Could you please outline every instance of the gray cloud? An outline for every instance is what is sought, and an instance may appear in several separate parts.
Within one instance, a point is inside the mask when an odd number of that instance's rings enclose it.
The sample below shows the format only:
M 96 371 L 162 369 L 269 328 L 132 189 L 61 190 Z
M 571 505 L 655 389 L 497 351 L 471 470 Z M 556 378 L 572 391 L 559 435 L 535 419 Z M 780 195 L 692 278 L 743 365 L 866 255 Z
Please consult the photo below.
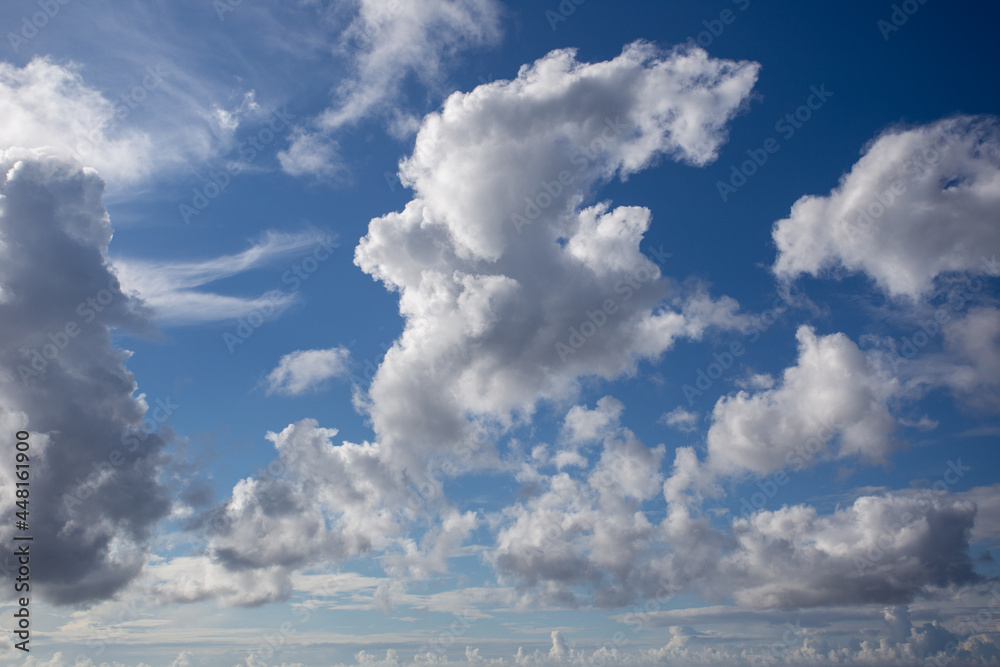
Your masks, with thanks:
M 123 364 L 128 354 L 112 345 L 109 331 L 114 327 L 147 332 L 151 327 L 120 288 L 106 257 L 112 229 L 102 203 L 103 181 L 93 172 L 38 151 L 11 149 L 1 153 L 3 207 L 0 218 L 0 418 L 7 430 L 28 429 L 34 444 L 30 512 L 30 530 L 38 547 L 33 558 L 32 583 L 46 599 L 66 604 L 106 598 L 128 584 L 144 565 L 150 529 L 170 510 L 170 498 L 157 479 L 168 428 L 149 433 L 155 426 L 151 408 L 137 391 L 135 380 Z M 13 517 L 13 478 L 3 477 L 3 510 Z M 13 529 L 8 523 L 0 530 L 8 546 Z

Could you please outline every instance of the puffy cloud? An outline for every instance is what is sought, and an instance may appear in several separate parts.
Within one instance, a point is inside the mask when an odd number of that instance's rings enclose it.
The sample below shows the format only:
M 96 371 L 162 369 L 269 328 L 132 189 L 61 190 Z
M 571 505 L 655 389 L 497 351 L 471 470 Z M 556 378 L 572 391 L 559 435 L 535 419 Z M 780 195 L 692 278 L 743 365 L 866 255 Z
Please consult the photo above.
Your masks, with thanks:
M 898 345 L 888 340 L 878 341 L 890 351 L 881 357 L 882 365 L 898 376 L 911 397 L 919 397 L 932 388 L 947 387 L 964 405 L 992 411 L 1000 405 L 1000 389 L 995 378 L 1000 367 L 1000 313 L 982 288 L 987 278 L 1000 275 L 996 255 L 1000 247 L 1000 230 L 995 219 L 1000 203 L 1000 135 L 997 118 L 990 116 L 956 116 L 922 126 L 890 129 L 868 144 L 861 158 L 826 197 L 806 196 L 794 204 L 789 217 L 774 224 L 773 236 L 779 251 L 772 271 L 785 282 L 805 273 L 817 276 L 854 272 L 868 275 L 882 291 L 893 297 L 908 297 L 885 308 L 888 321 L 908 323 L 912 328 Z M 928 351 L 914 340 L 936 341 Z
M 701 464 L 692 448 L 678 448 L 669 478 L 660 473 L 665 447 L 646 448 L 614 418 L 601 424 L 603 444 L 598 463 L 574 476 L 568 472 L 521 474 L 529 499 L 508 507 L 490 519 L 498 534 L 489 558 L 501 579 L 518 585 L 523 601 L 576 606 L 591 595 L 596 605 L 620 606 L 642 597 L 664 600 L 679 594 L 697 593 L 711 599 L 730 599 L 753 608 L 798 608 L 901 603 L 979 582 L 969 551 L 970 541 L 994 535 L 997 518 L 989 488 L 958 495 L 938 490 L 907 490 L 860 496 L 851 506 L 825 514 L 807 505 L 755 511 L 733 520 L 728 528 L 713 523 L 692 500 L 723 493 L 715 480 L 719 472 Z M 661 487 L 668 504 L 662 522 L 654 523 L 645 504 L 652 501 Z M 585 407 L 577 406 L 571 411 L 577 421 L 587 416 Z M 608 399 L 594 413 L 614 404 Z
M 479 519 L 475 511 L 460 512 L 451 508 L 443 514 L 439 523 L 431 527 L 424 535 L 419 545 L 412 539 L 408 538 L 402 541 L 403 554 L 390 554 L 386 559 L 386 569 L 391 574 L 403 574 L 407 579 L 426 580 L 435 574 L 447 572 L 448 560 L 459 554 L 462 546 L 479 523 Z
M 569 466 L 587 467 L 588 463 L 581 451 L 581 446 L 587 446 L 601 441 L 620 427 L 619 421 L 625 406 L 619 401 L 608 395 L 598 400 L 596 407 L 592 410 L 582 405 L 574 406 L 567 412 L 560 430 L 560 446 L 550 460 L 559 470 Z
M 105 185 L 96 173 L 40 151 L 12 149 L 0 153 L 0 317 L 0 418 L 9 433 L 22 429 L 31 432 L 32 454 L 31 496 L 48 500 L 31 504 L 31 534 L 43 548 L 34 553 L 32 579 L 42 596 L 57 603 L 76 603 L 106 598 L 123 588 L 144 567 L 151 528 L 170 511 L 169 496 L 158 480 L 162 452 L 169 429 L 161 425 L 177 407 L 167 396 L 154 401 L 136 393 L 136 382 L 123 363 L 129 353 L 112 346 L 110 329 L 148 330 L 150 326 L 122 290 L 106 256 L 112 229 L 101 199 Z M 13 517 L 15 499 L 12 473 L 3 473 L 0 507 Z M 0 528 L 4 545 L 12 545 L 12 524 Z
M 579 480 L 564 472 L 535 479 L 540 492 L 525 502 L 509 506 L 491 520 L 499 527 L 495 545 L 488 557 L 500 575 L 517 583 L 528 599 L 568 605 L 579 604 L 576 589 L 581 586 L 593 592 L 595 605 L 612 606 L 624 604 L 653 582 L 654 573 L 650 557 L 656 536 L 654 527 L 639 506 L 658 495 L 662 483 L 661 464 L 665 451 L 663 444 L 653 450 L 644 446 L 631 431 L 618 423 L 621 404 L 606 396 L 592 412 L 578 405 L 567 414 L 566 423 L 589 422 L 600 427 L 602 443 L 600 458 Z
M 279 456 L 256 475 L 237 482 L 229 499 L 195 521 L 193 527 L 201 527 L 208 539 L 206 555 L 179 570 L 204 583 L 181 588 L 192 591 L 190 601 L 218 595 L 233 604 L 254 605 L 285 597 L 291 592 L 290 577 L 298 570 L 338 563 L 368 553 L 382 553 L 387 571 L 398 581 L 425 577 L 445 570 L 448 559 L 456 556 L 478 520 L 475 512 L 457 512 L 430 489 L 423 493 L 408 472 L 387 462 L 379 444 L 332 443 L 338 431 L 319 427 L 315 421 L 306 419 L 268 436 Z M 409 536 L 409 531 L 426 521 L 428 526 L 418 543 Z M 256 582 L 237 595 L 229 590 L 243 579 Z M 166 590 L 178 589 L 164 572 Z M 178 592 L 171 599 L 183 600 Z
M 887 405 L 907 392 L 902 382 L 882 367 L 877 355 L 865 355 L 843 334 L 819 336 L 805 325 L 798 330 L 799 358 L 774 387 L 751 394 L 744 391 L 718 400 L 707 437 L 708 458 L 702 463 L 692 448 L 677 449 L 673 469 L 663 486 L 668 506 L 663 528 L 673 552 L 661 576 L 678 590 L 700 589 L 755 607 L 801 607 L 905 602 L 951 587 L 962 587 L 978 581 L 969 553 L 970 540 L 983 543 L 996 533 L 996 507 L 988 487 L 959 494 L 903 491 L 860 497 L 851 507 L 826 515 L 807 505 L 755 511 L 734 520 L 731 533 L 712 527 L 699 513 L 702 498 L 723 496 L 720 477 L 741 478 L 747 471 L 761 475 L 790 466 L 794 471 L 828 458 L 856 455 L 878 463 L 892 449 L 895 422 Z
M 784 371 L 779 382 L 756 383 L 763 388 L 753 393 L 743 390 L 719 399 L 711 414 L 711 423 L 706 435 L 707 457 L 701 461 L 692 447 L 677 448 L 671 473 L 662 486 L 668 506 L 665 529 L 673 542 L 715 542 L 723 551 L 733 549 L 729 536 L 716 531 L 700 513 L 704 499 L 726 495 L 720 482 L 743 479 L 749 473 L 761 476 L 783 469 L 798 471 L 832 458 L 858 457 L 870 463 L 883 463 L 897 444 L 893 435 L 897 424 L 887 406 L 902 393 L 901 383 L 841 333 L 820 336 L 810 327 L 801 325 L 796 334 L 799 349 L 797 363 Z M 692 577 L 702 580 L 713 568 L 704 564 L 718 557 L 701 548 L 699 559 L 679 551 L 676 558 L 686 562 L 682 586 Z
M 150 594 L 157 604 L 163 605 L 193 603 L 205 600 L 214 600 L 223 605 L 250 607 L 286 599 L 293 589 L 288 570 L 279 565 L 234 570 L 207 556 L 184 556 L 153 564 L 148 572 Z
M 266 379 L 268 394 L 299 395 L 320 387 L 325 381 L 335 377 L 342 377 L 348 373 L 349 349 L 342 347 L 317 350 L 301 350 L 282 356 L 277 367 L 269 373 Z
M 773 269 L 778 278 L 789 281 L 802 274 L 820 275 L 838 270 L 865 273 L 887 294 L 917 298 L 930 292 L 938 275 L 981 269 L 984 258 L 1000 253 L 1000 228 L 994 223 L 1000 202 L 1000 137 L 995 116 L 959 116 L 912 128 L 894 128 L 877 137 L 829 196 L 804 196 L 793 205 L 789 217 L 775 223 L 773 237 L 779 251 Z M 1000 275 L 1000 266 L 986 265 L 990 275 Z
M 201 569 L 239 573 L 260 571 L 271 584 L 237 599 L 239 605 L 273 600 L 293 571 L 379 551 L 394 578 L 425 577 L 444 570 L 448 558 L 458 554 L 480 518 L 449 506 L 428 478 L 437 451 L 449 476 L 467 464 L 443 447 L 508 426 L 529 415 L 538 399 L 570 395 L 579 374 L 616 376 L 634 369 L 637 359 L 656 357 L 679 337 L 698 337 L 708 326 L 730 327 L 741 321 L 732 299 L 713 300 L 698 284 L 680 286 L 666 304 L 667 286 L 655 264 L 639 252 L 639 243 L 649 223 L 649 211 L 637 207 L 582 206 L 584 194 L 614 174 L 627 175 L 664 153 L 699 165 L 709 159 L 724 137 L 723 124 L 736 112 L 756 78 L 756 65 L 711 60 L 699 50 L 663 54 L 639 43 L 608 64 L 580 65 L 569 52 L 558 52 L 523 70 L 518 80 L 481 87 L 466 97 L 453 96 L 443 112 L 427 118 L 404 172 L 430 199 L 415 198 L 403 212 L 374 220 L 356 252 L 357 264 L 398 292 L 407 328 L 383 361 L 367 396 L 358 399 L 373 414 L 377 444 L 331 443 L 336 432 L 307 419 L 269 436 L 280 453 L 267 472 L 239 481 L 229 499 L 197 521 L 209 538 Z M 586 480 L 549 492 L 548 503 L 558 505 L 567 492 L 577 493 L 593 507 L 583 513 L 593 531 L 578 546 L 590 559 L 589 576 L 614 579 L 601 587 L 603 605 L 637 586 L 628 570 L 635 557 L 622 544 L 640 552 L 651 525 L 636 505 L 659 494 L 664 447 L 649 449 L 617 424 L 622 405 L 605 397 L 593 412 L 579 407 L 567 415 L 561 442 L 572 448 L 603 442 L 602 454 Z M 514 144 L 538 183 L 546 172 L 534 164 L 555 151 L 568 161 L 567 139 L 602 153 L 566 186 L 571 215 L 549 215 L 537 221 L 544 244 L 518 233 L 508 214 L 497 218 L 490 203 L 505 202 L 514 211 L 533 190 L 520 160 L 497 160 Z M 298 392 L 327 371 L 313 357 L 339 364 L 337 349 L 294 354 L 284 359 L 269 379 L 271 388 Z M 441 198 L 434 183 L 451 179 L 467 153 L 509 175 L 521 193 L 495 178 L 481 185 L 466 177 L 469 191 L 456 199 Z M 456 211 L 468 211 L 468 226 L 493 225 L 506 241 L 493 262 L 461 245 Z M 561 362 L 555 347 L 595 306 L 602 311 L 601 332 L 572 358 Z M 510 533 L 509 572 L 519 578 L 521 539 Z M 219 271 L 207 270 L 180 271 L 179 276 L 196 282 Z M 524 118 L 536 115 L 535 136 L 523 137 Z M 595 506 L 625 520 L 605 526 Z M 410 530 L 421 520 L 429 522 L 421 537 L 411 537 Z M 510 521 L 531 534 L 533 518 Z M 556 83 L 564 90 L 554 97 L 548 88 Z M 235 258 L 224 265 L 247 266 Z M 620 146 L 610 139 L 621 132 Z
M 562 429 L 563 436 L 568 442 L 576 444 L 600 441 L 609 430 L 618 427 L 620 418 L 625 406 L 619 401 L 608 395 L 598 400 L 596 408 L 591 410 L 582 405 L 574 406 L 569 410 L 564 419 Z
M 505 527 L 500 530 L 490 559 L 502 579 L 517 583 L 526 601 L 572 606 L 580 605 L 579 590 L 585 590 L 584 598 L 593 597 L 594 605 L 611 607 L 626 604 L 654 584 L 649 559 L 654 527 L 643 513 L 628 503 L 612 501 L 605 496 L 603 503 L 600 491 L 592 484 L 573 480 L 565 473 L 560 473 L 549 480 L 549 489 L 530 501 L 507 509 L 504 513 Z
M 536 200 L 544 215 L 532 223 L 536 227 L 553 225 L 559 233 L 579 228 L 584 233 L 576 240 L 565 234 L 570 252 L 579 260 L 604 272 L 635 266 L 620 254 L 619 229 L 630 236 L 640 232 L 641 218 L 628 209 L 615 210 L 609 218 L 592 213 L 559 221 L 598 183 L 617 174 L 625 177 L 646 167 L 662 155 L 699 166 L 714 160 L 726 136 L 725 126 L 744 102 L 757 77 L 757 64 L 712 59 L 700 48 L 663 54 L 650 44 L 633 43 L 612 61 L 590 64 L 577 62 L 574 49 L 558 50 L 521 69 L 516 79 L 483 85 L 468 93 L 454 93 L 441 111 L 425 118 L 412 156 L 402 163 L 401 173 L 436 219 L 451 234 L 456 255 L 498 260 L 518 227 L 510 225 L 512 214 L 525 212 L 525 196 Z M 570 170 L 571 183 L 546 207 L 540 195 L 546 183 L 557 183 L 562 170 Z
M 192 667 L 193 663 L 191 661 L 192 656 L 192 652 L 188 651 L 184 651 L 179 654 L 171 664 L 170 667 Z
M 739 547 L 725 556 L 718 569 L 729 572 L 738 585 L 732 594 L 738 603 L 761 607 L 803 607 L 840 604 L 907 602 L 932 589 L 978 582 L 967 550 L 977 507 L 950 495 L 942 497 L 932 494 L 891 494 L 859 497 L 851 506 L 824 516 L 811 507 L 798 505 L 773 511 L 760 511 L 751 516 L 734 520 L 733 531 Z
M 854 455 L 880 463 L 894 447 L 893 433 L 896 423 L 887 406 L 888 400 L 899 391 L 899 383 L 894 377 L 880 372 L 851 340 L 841 333 L 819 337 L 810 327 L 802 326 L 797 332 L 799 355 L 796 365 L 785 370 L 779 386 L 752 394 L 745 391 L 721 398 L 713 409 L 711 426 L 707 436 L 710 469 L 720 472 L 734 472 L 741 469 L 766 474 L 792 463 L 798 467 L 833 455 L 841 457 Z M 829 451 L 827 442 L 837 435 L 839 444 L 835 454 Z
M 319 427 L 314 420 L 302 420 L 277 433 L 268 434 L 279 454 L 264 474 L 242 480 L 234 487 L 231 497 L 216 510 L 206 527 L 209 535 L 209 552 L 214 560 L 233 570 L 258 569 L 279 565 L 289 571 L 316 562 L 336 562 L 389 544 L 389 538 L 399 533 L 399 525 L 391 504 L 403 498 L 402 484 L 382 465 L 378 445 L 343 443 L 335 447 L 331 441 L 338 431 Z
M 656 264 L 638 250 L 651 213 L 640 207 L 584 206 L 598 185 L 615 176 L 626 177 L 664 155 L 697 165 L 710 161 L 725 138 L 725 124 L 741 107 L 756 79 L 755 63 L 714 60 L 698 49 L 662 53 L 649 44 L 635 43 L 608 63 L 578 63 L 572 50 L 556 51 L 521 69 L 516 79 L 483 85 L 468 94 L 452 94 L 441 111 L 424 118 L 412 155 L 401 164 L 401 176 L 417 193 L 402 211 L 374 219 L 356 251 L 356 264 L 398 294 L 406 329 L 385 358 L 364 401 L 381 444 L 402 457 L 426 458 L 428 452 L 470 438 L 467 416 L 479 417 L 481 426 L 506 428 L 530 416 L 538 400 L 573 396 L 578 376 L 591 375 L 611 378 L 634 371 L 639 360 L 656 358 L 680 337 L 698 338 L 708 327 L 737 325 L 736 304 L 732 299 L 713 300 L 698 286 L 680 285 L 671 293 Z

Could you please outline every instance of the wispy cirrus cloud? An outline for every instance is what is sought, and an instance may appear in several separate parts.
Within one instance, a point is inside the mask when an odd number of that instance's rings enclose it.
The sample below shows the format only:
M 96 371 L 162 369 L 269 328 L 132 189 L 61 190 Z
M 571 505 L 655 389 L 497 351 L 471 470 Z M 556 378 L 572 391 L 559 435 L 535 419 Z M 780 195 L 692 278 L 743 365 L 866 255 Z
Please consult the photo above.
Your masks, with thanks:
M 340 130 L 368 117 L 377 116 L 389 122 L 390 131 L 398 135 L 409 135 L 419 127 L 419 121 L 401 109 L 402 87 L 407 78 L 413 76 L 427 87 L 434 88 L 440 85 L 447 66 L 458 53 L 497 42 L 501 34 L 500 19 L 502 5 L 495 0 L 357 0 L 349 5 L 355 12 L 337 37 L 336 53 L 347 61 L 349 74 L 335 86 L 331 106 L 296 131 L 288 148 L 277 155 L 286 173 L 298 176 L 311 175 L 325 179 L 333 178 L 343 169 L 336 143 L 331 137 Z
M 158 323 L 171 326 L 198 324 L 236 318 L 265 307 L 268 312 L 279 313 L 297 301 L 297 292 L 277 290 L 257 297 L 239 297 L 197 289 L 226 278 L 288 262 L 312 249 L 329 254 L 337 244 L 332 237 L 317 231 L 290 233 L 268 231 L 243 252 L 199 261 L 184 261 L 174 262 L 128 259 L 116 259 L 114 265 L 124 287 L 139 296 L 152 311 L 153 317 Z

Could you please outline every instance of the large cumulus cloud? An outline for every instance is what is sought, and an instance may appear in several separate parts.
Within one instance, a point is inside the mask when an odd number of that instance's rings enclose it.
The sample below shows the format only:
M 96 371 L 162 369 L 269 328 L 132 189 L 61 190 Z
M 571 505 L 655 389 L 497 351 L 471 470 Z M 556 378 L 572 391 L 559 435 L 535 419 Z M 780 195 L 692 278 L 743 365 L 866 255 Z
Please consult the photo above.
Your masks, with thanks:
M 166 428 L 151 432 L 175 409 L 168 396 L 159 403 L 135 395 L 137 384 L 124 364 L 128 354 L 112 345 L 111 328 L 143 330 L 149 326 L 128 295 L 123 293 L 106 257 L 112 229 L 101 199 L 105 184 L 95 172 L 37 150 L 11 149 L 0 155 L 0 307 L 0 418 L 7 432 L 26 429 L 34 442 L 29 526 L 36 542 L 32 585 L 52 601 L 68 603 L 107 597 L 127 584 L 144 566 L 151 527 L 169 511 L 170 501 L 157 477 Z M 13 517 L 14 481 L 5 471 L 1 496 L 4 512 Z M 7 522 L 1 530 L 5 545 L 11 545 L 13 527 Z
M 483 85 L 468 93 L 453 93 L 441 111 L 424 118 L 412 155 L 403 162 L 399 173 L 416 194 L 402 211 L 374 219 L 356 251 L 356 264 L 397 293 L 406 328 L 375 375 L 365 402 L 380 442 L 399 456 L 416 456 L 469 438 L 467 417 L 478 417 L 481 425 L 505 428 L 531 416 L 538 400 L 571 397 L 579 376 L 614 377 L 634 370 L 638 360 L 655 358 L 681 337 L 698 337 L 710 326 L 733 326 L 737 304 L 730 299 L 715 300 L 694 285 L 671 289 L 656 263 L 639 251 L 639 245 L 652 220 L 649 209 L 588 202 L 599 185 L 616 176 L 624 178 L 664 156 L 698 166 L 712 160 L 726 136 L 725 124 L 740 109 L 756 79 L 756 64 L 712 59 L 699 49 L 662 52 L 652 45 L 636 42 L 608 63 L 580 63 L 572 50 L 559 50 L 521 69 L 516 79 Z

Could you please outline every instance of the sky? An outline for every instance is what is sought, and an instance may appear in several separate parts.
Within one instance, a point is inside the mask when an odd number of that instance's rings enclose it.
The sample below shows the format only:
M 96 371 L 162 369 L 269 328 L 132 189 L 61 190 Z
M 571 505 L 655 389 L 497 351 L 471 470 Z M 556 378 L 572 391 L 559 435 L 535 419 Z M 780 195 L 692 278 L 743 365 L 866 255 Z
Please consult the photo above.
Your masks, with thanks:
M 1000 665 L 1000 458 L 1000 106 L 997 2 L 722 0 L 676 3 L 581 0 L 7 0 L 0 10 L 0 464 L 0 664 L 36 667 L 408 667 L 626 667 L 708 665 Z

